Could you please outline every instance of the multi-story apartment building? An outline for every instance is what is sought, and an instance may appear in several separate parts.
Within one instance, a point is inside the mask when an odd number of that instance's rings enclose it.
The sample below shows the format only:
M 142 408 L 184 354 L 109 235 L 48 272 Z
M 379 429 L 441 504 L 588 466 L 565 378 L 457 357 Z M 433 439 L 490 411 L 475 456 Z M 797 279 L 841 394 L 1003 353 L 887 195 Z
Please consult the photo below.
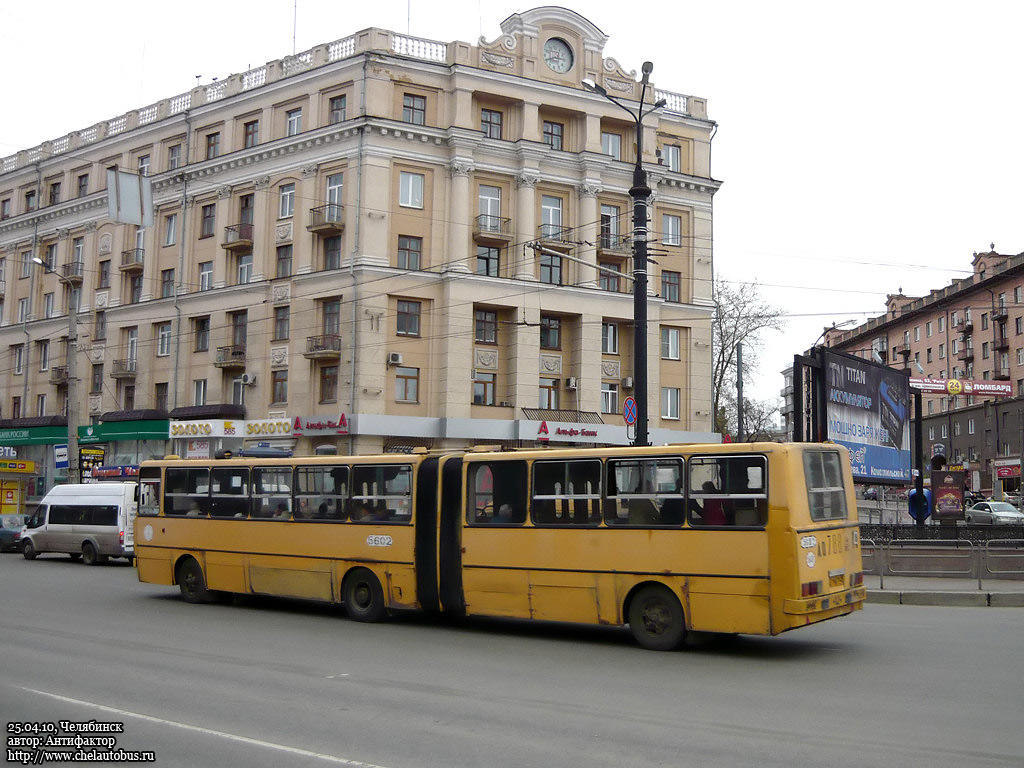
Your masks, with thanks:
M 991 252 L 974 254 L 972 275 L 917 299 L 900 294 L 889 295 L 885 314 L 853 329 L 828 331 L 825 343 L 844 352 L 909 370 L 912 377 L 964 381 L 1000 381 L 1009 384 L 1010 397 L 979 396 L 954 387 L 961 394 L 923 392 L 923 445 L 925 462 L 937 451 L 945 455 L 951 465 L 968 470 L 968 481 L 972 489 L 1009 491 L 1019 489 L 1022 442 L 1024 438 L 1024 253 L 1013 256 L 996 253 L 993 245 Z
M 602 54 L 608 36 L 569 9 L 547 7 L 512 15 L 494 43 L 439 43 L 372 28 L 153 104 L 0 160 L 0 349 L 7 374 L 0 379 L 0 444 L 37 463 L 37 475 L 54 477 L 50 446 L 67 438 L 68 355 L 77 354 L 81 442 L 106 447 L 106 462 L 130 463 L 167 451 L 196 456 L 261 443 L 309 452 L 325 443 L 355 452 L 492 443 L 628 443 L 620 409 L 633 381 L 631 186 L 637 136 L 629 115 L 580 83 L 591 78 L 620 100 L 639 100 L 637 76 Z M 711 199 L 718 187 L 709 170 L 712 128 L 703 99 L 658 90 L 666 105 L 644 120 L 643 161 L 650 172 L 649 405 L 653 442 L 710 439 Z M 138 171 L 152 183 L 153 226 L 117 223 L 108 216 L 107 167 Z M 77 350 L 68 348 L 71 289 L 79 293 Z

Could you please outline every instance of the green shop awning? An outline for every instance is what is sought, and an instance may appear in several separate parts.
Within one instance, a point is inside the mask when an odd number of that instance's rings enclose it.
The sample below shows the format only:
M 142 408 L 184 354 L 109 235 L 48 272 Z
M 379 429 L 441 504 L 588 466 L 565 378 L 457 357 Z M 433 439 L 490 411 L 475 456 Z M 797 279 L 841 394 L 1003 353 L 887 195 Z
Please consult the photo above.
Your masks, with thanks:
M 119 441 L 142 440 L 169 440 L 169 420 L 133 420 L 131 421 L 114 421 L 78 427 L 78 438 L 80 444 L 105 443 Z
M 66 443 L 68 436 L 67 427 L 63 425 L 52 425 L 50 426 L 28 427 L 7 427 L 0 429 L 0 445 L 25 445 L 58 444 Z

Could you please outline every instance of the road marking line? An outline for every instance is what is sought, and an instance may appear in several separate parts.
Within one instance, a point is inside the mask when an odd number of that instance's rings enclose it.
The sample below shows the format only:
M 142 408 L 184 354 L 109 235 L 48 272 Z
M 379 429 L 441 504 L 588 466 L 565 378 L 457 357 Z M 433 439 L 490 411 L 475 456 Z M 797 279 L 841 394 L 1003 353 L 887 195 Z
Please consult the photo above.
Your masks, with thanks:
M 106 713 L 133 718 L 164 726 L 168 726 L 221 738 L 254 746 L 267 748 L 299 756 L 312 758 L 355 768 L 385 768 L 382 766 L 358 761 L 243 736 L 121 709 L 22 686 L 17 686 L 22 690 L 68 703 L 92 707 Z

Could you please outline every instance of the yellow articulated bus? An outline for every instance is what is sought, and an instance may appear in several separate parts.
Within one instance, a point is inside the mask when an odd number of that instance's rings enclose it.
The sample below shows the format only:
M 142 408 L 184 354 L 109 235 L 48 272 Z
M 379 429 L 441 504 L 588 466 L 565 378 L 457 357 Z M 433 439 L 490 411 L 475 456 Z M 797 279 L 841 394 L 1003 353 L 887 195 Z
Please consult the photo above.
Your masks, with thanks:
M 397 610 L 628 626 L 642 647 L 665 650 L 680 646 L 688 632 L 774 634 L 851 613 L 865 601 L 858 524 L 849 459 L 844 448 L 832 444 L 750 444 L 591 449 L 552 449 L 311 457 L 282 459 L 166 460 L 145 462 L 140 469 L 140 499 L 135 542 L 140 581 L 178 586 L 187 601 L 205 602 L 218 593 L 262 594 L 342 603 L 353 620 L 376 621 Z

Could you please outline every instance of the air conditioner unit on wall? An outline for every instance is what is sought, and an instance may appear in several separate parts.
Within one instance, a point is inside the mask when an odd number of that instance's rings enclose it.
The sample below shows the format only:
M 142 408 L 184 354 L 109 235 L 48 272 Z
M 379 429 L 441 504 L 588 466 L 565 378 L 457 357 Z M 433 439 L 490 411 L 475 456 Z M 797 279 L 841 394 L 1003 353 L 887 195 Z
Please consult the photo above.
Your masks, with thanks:
M 243 373 L 240 378 L 241 384 L 247 386 L 255 385 L 256 381 L 256 375 L 248 373 Z
M 577 377 L 569 377 L 565 379 L 565 388 L 568 390 L 576 390 L 578 385 Z
M 387 358 L 387 366 L 393 366 L 402 365 L 403 361 L 402 353 L 394 352 L 389 352 Z
M 622 378 L 621 382 L 622 388 L 628 390 L 634 388 L 634 379 L 630 376 Z

